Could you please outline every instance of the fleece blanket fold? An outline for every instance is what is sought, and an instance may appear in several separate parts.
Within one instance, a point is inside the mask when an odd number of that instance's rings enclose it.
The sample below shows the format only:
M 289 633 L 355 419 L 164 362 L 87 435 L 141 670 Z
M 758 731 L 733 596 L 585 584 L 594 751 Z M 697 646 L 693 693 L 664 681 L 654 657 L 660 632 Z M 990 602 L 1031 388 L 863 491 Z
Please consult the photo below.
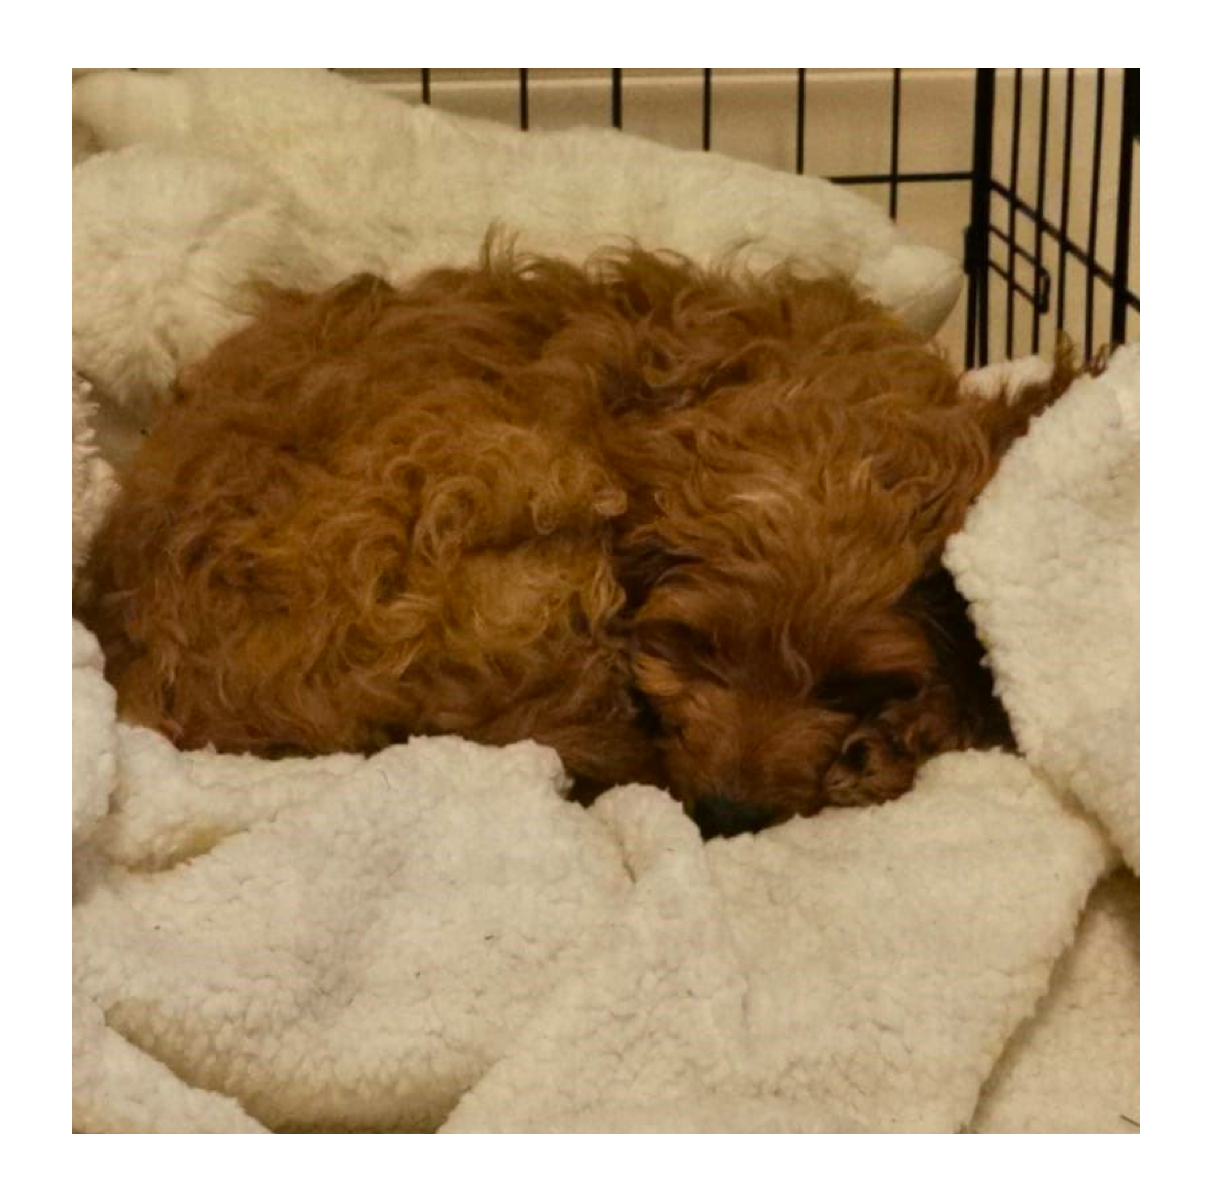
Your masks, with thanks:
M 1005 462 L 961 533 L 947 547 L 946 560 L 972 606 L 974 619 L 983 633 L 1019 745 L 1057 789 L 1075 794 L 1086 808 L 1097 814 L 1131 867 L 1139 876 L 1139 345 L 1120 350 L 1104 376 L 1081 379 Z M 1015 500 L 1027 496 L 1033 501 L 1029 520 Z
M 668 1132 L 1135 1131 L 1138 1111 L 1139 774 L 1137 769 L 1139 349 L 1119 350 L 1101 378 L 1080 381 L 1015 446 L 946 555 L 983 638 L 1023 753 L 952 753 L 929 764 L 908 797 L 877 809 L 836 810 L 753 835 L 707 843 L 668 795 L 639 785 L 612 790 L 587 810 L 569 802 L 559 758 L 535 744 L 490 749 L 451 738 L 417 739 L 374 755 L 277 762 L 176 749 L 157 734 L 119 723 L 95 638 L 73 621 L 73 1128 L 90 1132 Z M 201 73 L 171 78 L 155 109 L 130 101 L 128 74 L 98 75 L 75 109 L 107 151 L 76 167 L 74 342 L 79 375 L 73 379 L 73 569 L 114 489 L 105 461 L 105 417 L 136 411 L 148 389 L 243 318 L 244 289 L 254 276 L 288 282 L 348 266 L 388 234 L 419 264 L 444 217 L 393 231 L 382 207 L 339 211 L 333 137 L 316 134 L 341 103 L 373 126 L 380 100 L 323 73 Z M 393 129 L 426 173 L 460 139 L 484 156 L 524 144 L 475 124 L 405 111 Z M 802 257 L 855 262 L 866 254 L 829 222 L 799 229 Z M 401 197 L 407 169 L 370 134 L 356 149 Z M 570 212 L 551 210 L 547 249 L 557 249 Z M 689 252 L 703 206 L 677 218 Z M 594 233 L 573 223 L 567 244 Z

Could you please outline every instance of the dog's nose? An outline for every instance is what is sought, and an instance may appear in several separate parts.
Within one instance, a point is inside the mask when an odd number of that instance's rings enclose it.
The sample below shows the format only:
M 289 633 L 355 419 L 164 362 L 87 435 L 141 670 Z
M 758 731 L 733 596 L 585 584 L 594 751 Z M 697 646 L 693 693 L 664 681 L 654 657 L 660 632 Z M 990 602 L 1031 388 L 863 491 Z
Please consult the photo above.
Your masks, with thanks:
M 693 805 L 691 816 L 701 830 L 705 840 L 715 837 L 729 837 L 760 830 L 769 824 L 773 818 L 770 813 L 750 805 L 743 804 L 723 795 L 714 794 L 699 798 Z

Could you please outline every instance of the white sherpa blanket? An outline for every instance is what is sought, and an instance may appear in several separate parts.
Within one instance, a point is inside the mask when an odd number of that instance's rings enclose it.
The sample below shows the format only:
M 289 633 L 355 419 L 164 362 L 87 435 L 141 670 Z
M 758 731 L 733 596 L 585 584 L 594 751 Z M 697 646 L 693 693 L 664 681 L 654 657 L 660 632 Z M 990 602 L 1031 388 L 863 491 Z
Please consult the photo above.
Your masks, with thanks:
M 492 750 L 451 739 L 421 739 L 377 754 L 279 763 L 175 750 L 156 734 L 119 725 L 92 635 L 73 625 L 74 1127 L 92 1131 L 263 1131 L 317 1130 L 813 1132 L 818 1131 L 1131 1130 L 1138 1117 L 1136 875 L 1116 867 L 1124 853 L 1139 873 L 1136 762 L 1136 621 L 1138 352 L 1122 351 L 1101 379 L 1079 383 L 1013 450 L 948 555 L 986 641 L 1025 756 L 968 752 L 933 761 L 909 797 L 879 809 L 834 811 L 751 836 L 706 844 L 668 796 L 641 786 L 615 789 L 587 811 L 565 801 L 556 756 L 532 744 Z M 109 387 L 148 378 L 145 329 L 98 332 L 103 309 L 77 306 L 75 333 L 116 347 Z M 112 241 L 77 241 L 77 281 L 99 251 L 129 272 L 165 261 L 128 253 L 120 187 L 112 194 Z M 106 488 L 81 408 L 73 462 L 103 486 L 83 487 L 82 540 Z M 184 272 L 182 315 L 191 337 L 218 275 Z M 76 170 L 95 180 L 125 156 L 106 154 Z M 164 327 L 169 360 L 188 354 L 169 324 Z M 232 225 L 204 224 L 193 245 Z
M 1031 451 L 1021 450 L 1008 458 L 963 531 L 948 546 L 946 560 L 972 606 L 975 622 L 983 631 L 1020 747 L 1059 791 L 1070 792 L 1101 819 L 1130 866 L 1139 876 L 1139 346 L 1120 350 L 1111 369 L 1099 380 L 1081 380 L 1034 434 Z M 1022 495 L 1034 498 L 1029 518 L 1014 499 Z M 1000 370 L 970 373 L 969 386 L 977 385 L 974 377 Z
M 73 371 L 72 394 L 73 436 L 73 501 L 72 562 L 73 576 L 80 566 L 116 486 L 111 466 L 102 454 L 97 441 L 95 426 L 98 405 L 92 398 L 92 387 Z

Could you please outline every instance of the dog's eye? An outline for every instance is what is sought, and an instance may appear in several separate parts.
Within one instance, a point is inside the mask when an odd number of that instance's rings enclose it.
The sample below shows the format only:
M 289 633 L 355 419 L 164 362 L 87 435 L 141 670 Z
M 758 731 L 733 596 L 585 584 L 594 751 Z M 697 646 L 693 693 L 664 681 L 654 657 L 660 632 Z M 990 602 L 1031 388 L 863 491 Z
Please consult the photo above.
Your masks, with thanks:
M 815 698 L 835 711 L 861 716 L 878 711 L 891 702 L 911 699 L 919 690 L 918 682 L 911 676 L 901 673 L 874 673 L 863 675 L 837 673 L 826 678 L 816 690 Z

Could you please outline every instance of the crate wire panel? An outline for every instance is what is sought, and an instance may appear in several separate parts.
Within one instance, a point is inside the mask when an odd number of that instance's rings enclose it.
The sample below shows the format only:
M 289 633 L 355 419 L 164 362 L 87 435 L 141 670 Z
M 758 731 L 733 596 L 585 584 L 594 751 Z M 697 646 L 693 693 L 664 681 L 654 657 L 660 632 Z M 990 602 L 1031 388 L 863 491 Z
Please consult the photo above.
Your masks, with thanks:
M 940 333 L 942 344 L 969 366 L 1028 353 L 1048 353 L 1062 328 L 1088 357 L 1104 344 L 1139 338 L 1139 70 L 1013 69 L 879 70 L 618 68 L 402 69 L 341 71 L 411 100 L 532 130 L 591 125 L 624 129 L 679 148 L 725 153 L 778 169 L 822 176 L 875 200 L 915 239 L 962 257 L 967 275 L 967 298 Z
M 1062 329 L 1087 359 L 1103 346 L 1139 339 L 1139 69 L 1079 71 L 1070 68 L 1006 71 L 980 70 L 976 84 L 972 215 L 964 254 L 969 278 L 967 360 L 971 363 L 1047 350 Z

